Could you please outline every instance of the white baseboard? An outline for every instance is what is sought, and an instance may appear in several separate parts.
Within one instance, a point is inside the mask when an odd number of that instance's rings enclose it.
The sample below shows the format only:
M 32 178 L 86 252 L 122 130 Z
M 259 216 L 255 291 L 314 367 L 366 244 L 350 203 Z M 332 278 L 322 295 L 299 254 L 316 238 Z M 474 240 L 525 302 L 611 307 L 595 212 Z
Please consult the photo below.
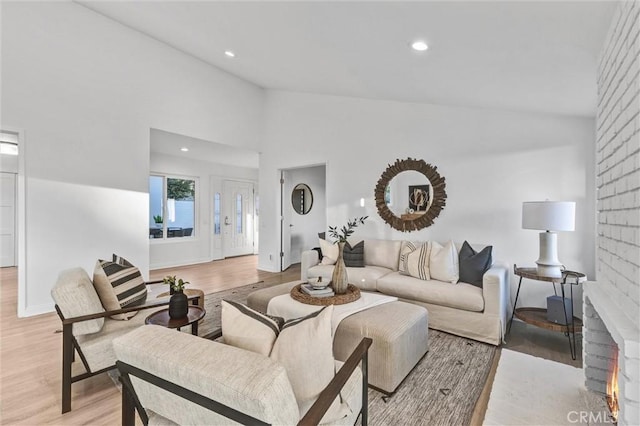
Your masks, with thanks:
M 150 264 L 149 269 L 152 270 L 170 268 L 191 265 L 196 264 L 207 263 L 212 261 L 215 259 L 205 258 L 199 259 L 192 259 L 188 261 L 180 262 L 169 262 Z
M 257 269 L 263 271 L 276 273 L 280 271 L 271 264 L 263 264 L 259 263 Z
M 45 304 L 36 305 L 32 306 L 28 306 L 23 310 L 18 310 L 18 318 L 28 317 L 54 312 L 55 310 L 55 305 L 52 303 L 47 303 Z

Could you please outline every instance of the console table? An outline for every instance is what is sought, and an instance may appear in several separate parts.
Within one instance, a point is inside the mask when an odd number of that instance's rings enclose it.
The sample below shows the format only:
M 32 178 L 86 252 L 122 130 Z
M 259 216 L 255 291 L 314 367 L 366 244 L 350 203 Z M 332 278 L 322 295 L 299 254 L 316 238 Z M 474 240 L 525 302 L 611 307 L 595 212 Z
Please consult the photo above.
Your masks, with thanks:
M 514 316 L 526 323 L 539 327 L 553 331 L 563 331 L 568 338 L 572 359 L 576 360 L 576 341 L 575 334 L 582 332 L 582 320 L 572 315 L 569 319 L 565 307 L 565 325 L 557 324 L 547 320 L 547 310 L 543 308 L 527 307 L 517 308 L 517 303 L 522 282 L 524 278 L 540 282 L 548 282 L 552 283 L 554 290 L 554 294 L 557 295 L 556 283 L 560 285 L 561 295 L 564 301 L 565 295 L 565 285 L 569 285 L 570 295 L 570 299 L 573 303 L 573 286 L 576 286 L 586 281 L 586 277 L 583 273 L 567 270 L 563 271 L 561 277 L 551 277 L 539 275 L 536 268 L 518 267 L 514 264 L 514 274 L 520 277 L 512 314 L 508 326 L 506 335 L 509 335 Z

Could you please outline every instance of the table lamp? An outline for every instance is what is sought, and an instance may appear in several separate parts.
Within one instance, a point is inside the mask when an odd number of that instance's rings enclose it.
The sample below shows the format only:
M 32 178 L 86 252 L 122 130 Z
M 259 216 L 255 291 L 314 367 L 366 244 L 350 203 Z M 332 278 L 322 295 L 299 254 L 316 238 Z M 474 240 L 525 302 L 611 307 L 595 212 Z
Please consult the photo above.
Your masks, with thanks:
M 542 276 L 553 277 L 561 277 L 563 264 L 559 262 L 557 255 L 557 233 L 553 231 L 573 231 L 575 228 L 575 202 L 553 201 L 540 201 L 536 202 L 523 202 L 522 223 L 523 229 L 545 230 L 539 234 L 539 257 L 536 262 L 537 266 L 537 273 Z

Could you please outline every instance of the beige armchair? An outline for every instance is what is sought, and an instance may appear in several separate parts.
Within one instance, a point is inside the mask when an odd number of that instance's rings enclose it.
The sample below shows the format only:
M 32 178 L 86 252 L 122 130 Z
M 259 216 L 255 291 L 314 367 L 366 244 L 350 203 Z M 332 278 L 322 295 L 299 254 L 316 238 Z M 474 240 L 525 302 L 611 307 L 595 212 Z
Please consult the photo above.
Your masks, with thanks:
M 325 424 L 342 425 L 354 425 L 359 417 L 363 426 L 367 426 L 367 352 L 372 339 L 364 338 L 345 363 L 336 362 L 337 373 L 307 412 L 301 414 L 285 369 L 282 365 L 266 356 L 214 341 L 176 332 L 162 327 L 147 325 L 114 340 L 113 345 L 118 358 L 117 364 L 123 385 L 122 400 L 122 425 L 134 426 L 136 409 L 143 424 L 225 424 L 236 423 L 256 425 L 318 425 L 338 394 L 350 409 L 349 415 Z M 362 369 L 357 367 L 362 361 Z
M 82 267 L 61 271 L 51 294 L 55 302 L 55 308 L 62 322 L 63 329 L 62 404 L 62 414 L 71 410 L 71 387 L 73 383 L 115 368 L 116 357 L 112 345 L 113 339 L 143 325 L 147 315 L 141 313 L 126 321 L 110 319 L 112 315 L 161 307 L 168 304 L 168 297 L 140 306 L 130 307 L 114 311 L 105 311 L 89 276 Z M 74 363 L 76 351 L 82 362 L 82 366 L 77 365 L 79 371 L 71 371 L 76 369 Z M 198 296 L 190 297 L 193 304 L 197 303 Z

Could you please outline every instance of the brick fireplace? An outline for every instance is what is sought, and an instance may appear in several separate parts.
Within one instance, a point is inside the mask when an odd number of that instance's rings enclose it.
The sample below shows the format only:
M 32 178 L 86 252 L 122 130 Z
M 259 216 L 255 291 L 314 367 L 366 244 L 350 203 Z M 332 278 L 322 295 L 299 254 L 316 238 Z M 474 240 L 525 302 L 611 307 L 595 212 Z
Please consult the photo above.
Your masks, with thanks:
M 583 323 L 583 362 L 587 389 L 605 394 L 607 380 L 613 368 L 613 360 L 617 353 L 618 365 L 619 406 L 618 425 L 640 425 L 640 375 L 639 371 L 640 347 L 640 96 L 640 1 L 621 1 L 614 15 L 599 58 L 597 83 L 598 99 L 596 123 L 597 246 L 597 281 L 585 283 L 583 295 L 584 304 Z
M 601 394 L 605 396 L 607 392 L 607 381 L 611 377 L 614 366 L 614 358 L 617 357 L 618 369 L 618 404 L 619 408 L 618 425 L 640 425 L 640 383 L 638 367 L 640 363 L 640 348 L 638 324 L 633 322 L 624 312 L 619 309 L 620 304 L 615 300 L 617 296 L 596 282 L 589 282 L 584 284 L 583 343 L 583 360 L 586 387 L 590 390 Z

